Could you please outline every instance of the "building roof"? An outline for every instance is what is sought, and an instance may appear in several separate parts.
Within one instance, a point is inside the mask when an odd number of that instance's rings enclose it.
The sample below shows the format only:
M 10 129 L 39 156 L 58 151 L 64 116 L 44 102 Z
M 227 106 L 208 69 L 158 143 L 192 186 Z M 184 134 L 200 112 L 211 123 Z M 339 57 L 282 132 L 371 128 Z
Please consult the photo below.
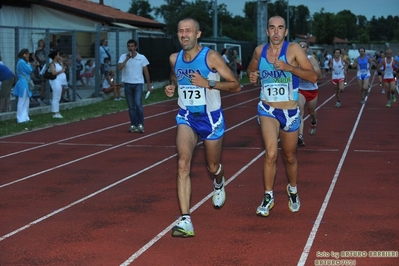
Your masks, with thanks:
M 93 2 L 89 0 L 19 0 L 19 5 L 21 2 L 25 2 L 25 4 L 35 4 L 58 10 L 83 17 L 98 21 L 104 24 L 121 23 L 128 24 L 133 26 L 150 28 L 163 29 L 165 26 L 165 24 L 151 19 L 146 18 L 136 15 L 121 11 L 121 10 L 99 3 L 104 1 L 99 0 L 99 2 Z M 14 2 L 12 1 L 6 1 L 4 2 Z
M 305 40 L 310 44 L 315 44 L 316 42 L 316 37 L 311 35 L 308 35 L 296 34 L 296 37 L 300 39 Z
M 346 40 L 336 37 L 335 38 L 334 36 L 333 43 L 342 44 L 347 44 L 350 43 Z
M 316 44 L 317 42 L 317 38 L 314 36 L 310 35 L 296 34 L 296 37 L 301 40 L 305 40 L 310 44 Z M 335 44 L 347 44 L 350 43 L 346 40 L 336 37 L 334 37 L 333 42 Z

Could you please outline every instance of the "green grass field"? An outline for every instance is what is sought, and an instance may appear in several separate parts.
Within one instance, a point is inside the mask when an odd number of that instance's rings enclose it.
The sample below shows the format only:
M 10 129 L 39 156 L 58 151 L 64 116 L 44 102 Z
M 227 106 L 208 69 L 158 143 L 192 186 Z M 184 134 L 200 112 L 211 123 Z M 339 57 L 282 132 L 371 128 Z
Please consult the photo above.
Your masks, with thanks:
M 0 121 L 0 137 L 14 134 L 22 132 L 51 126 L 64 123 L 89 119 L 90 118 L 123 111 L 127 111 L 127 106 L 126 101 L 114 101 L 113 98 L 85 106 L 75 107 L 70 109 L 62 110 L 63 119 L 54 119 L 50 113 L 44 114 L 31 115 L 30 117 L 32 121 L 24 123 L 18 124 L 15 119 Z M 148 99 L 143 99 L 143 105 L 145 105 L 170 99 L 165 94 L 163 88 L 155 88 Z M 248 79 L 245 75 L 241 81 L 242 84 L 248 83 Z M 176 92 L 173 98 L 177 98 L 177 94 Z

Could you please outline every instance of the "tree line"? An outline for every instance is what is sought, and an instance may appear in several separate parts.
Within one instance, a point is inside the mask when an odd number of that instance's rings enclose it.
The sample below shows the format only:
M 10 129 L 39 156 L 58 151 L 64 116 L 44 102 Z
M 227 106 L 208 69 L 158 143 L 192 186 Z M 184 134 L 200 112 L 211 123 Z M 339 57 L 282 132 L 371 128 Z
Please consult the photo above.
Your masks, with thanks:
M 335 36 L 353 43 L 374 43 L 399 42 L 399 16 L 391 16 L 376 18 L 374 15 L 369 22 L 364 15 L 355 15 L 349 10 L 343 10 L 337 13 L 325 12 L 324 8 L 317 12 L 311 15 L 307 6 L 300 5 L 298 6 L 289 6 L 289 22 L 290 40 L 294 39 L 296 34 L 312 35 L 317 37 L 317 44 L 332 44 Z M 167 34 L 176 34 L 178 21 L 189 16 L 201 22 L 202 37 L 213 37 L 213 1 L 205 0 L 195 0 L 193 3 L 185 0 L 164 0 L 165 4 L 153 8 L 147 0 L 131 0 L 131 7 L 127 12 L 151 19 L 161 18 L 165 21 Z M 233 16 L 227 9 L 226 4 L 219 4 L 217 9 L 218 15 L 218 37 L 226 36 L 235 40 L 256 42 L 257 38 L 257 13 L 258 9 L 256 1 L 245 1 L 243 12 L 244 16 Z M 286 18 L 288 0 L 278 0 L 273 3 L 267 3 L 268 17 L 278 15 Z M 154 13 L 155 17 L 150 14 Z

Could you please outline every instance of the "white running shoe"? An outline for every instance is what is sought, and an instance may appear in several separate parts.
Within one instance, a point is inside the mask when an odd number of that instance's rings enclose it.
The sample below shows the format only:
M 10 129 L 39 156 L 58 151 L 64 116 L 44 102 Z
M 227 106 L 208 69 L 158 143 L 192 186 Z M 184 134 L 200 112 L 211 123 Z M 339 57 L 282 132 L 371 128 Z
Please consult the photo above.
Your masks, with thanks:
M 64 117 L 59 113 L 56 114 L 55 115 L 54 113 L 53 118 L 57 118 L 61 119 Z
M 171 232 L 173 237 L 193 237 L 194 235 L 194 230 L 193 225 L 190 218 L 182 217 L 181 218 L 176 225 L 172 228 L 172 232 Z
M 287 185 L 287 192 L 289 200 L 288 205 L 289 208 L 291 212 L 298 212 L 300 208 L 300 202 L 299 197 L 297 192 L 295 193 L 291 193 L 289 190 L 289 185 Z
M 225 180 L 223 176 L 222 180 L 222 184 L 220 188 L 215 188 L 215 184 L 213 188 L 213 193 L 212 202 L 213 206 L 218 209 L 222 208 L 225 203 L 226 197 L 225 188 Z M 216 183 L 216 181 L 213 182 Z
M 256 214 L 259 216 L 261 216 L 265 217 L 269 216 L 269 211 L 273 208 L 274 204 L 274 198 L 271 197 L 269 193 L 268 195 L 267 192 L 264 196 L 264 200 L 263 198 L 261 205 L 257 208 Z

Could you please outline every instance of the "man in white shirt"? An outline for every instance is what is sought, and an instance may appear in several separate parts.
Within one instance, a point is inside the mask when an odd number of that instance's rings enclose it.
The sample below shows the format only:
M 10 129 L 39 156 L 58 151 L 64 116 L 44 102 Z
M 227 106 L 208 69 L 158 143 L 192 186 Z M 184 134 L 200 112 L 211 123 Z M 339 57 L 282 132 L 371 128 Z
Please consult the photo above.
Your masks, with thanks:
M 128 132 L 137 132 L 144 133 L 144 118 L 142 104 L 142 96 L 144 81 L 146 82 L 148 91 L 152 91 L 149 72 L 148 69 L 149 61 L 145 56 L 137 52 L 137 42 L 131 39 L 127 43 L 128 52 L 126 54 L 122 54 L 119 59 L 117 67 L 119 71 L 122 70 L 122 81 L 124 85 L 125 96 L 129 111 L 129 116 L 131 121 L 131 125 Z

